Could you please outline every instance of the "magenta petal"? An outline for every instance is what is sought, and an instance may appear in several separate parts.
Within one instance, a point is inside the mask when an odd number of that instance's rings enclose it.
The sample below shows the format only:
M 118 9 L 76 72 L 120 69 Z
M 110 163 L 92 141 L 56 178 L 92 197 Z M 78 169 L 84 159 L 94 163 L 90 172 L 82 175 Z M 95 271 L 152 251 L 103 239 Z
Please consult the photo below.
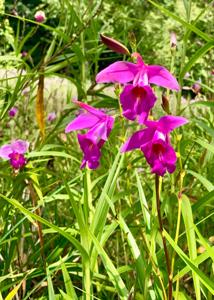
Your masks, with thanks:
M 153 107 L 156 100 L 156 96 L 154 94 L 151 88 L 152 87 L 146 86 L 134 86 L 130 84 L 126 86 L 120 96 L 121 106 L 122 104 L 123 113 L 124 117 L 125 117 L 130 120 L 135 120 L 137 116 L 140 124 L 143 124 L 148 115 L 151 108 Z
M 13 152 L 13 150 L 10 144 L 5 144 L 7 145 L 3 145 L 0 149 L 0 157 L 5 159 L 9 159 L 9 155 Z
M 26 153 L 27 152 L 29 147 L 29 143 L 26 141 L 21 140 L 17 140 L 13 142 L 12 141 L 11 146 L 12 150 L 17 153 L 22 154 Z
M 98 145 L 88 138 L 87 134 L 82 134 L 84 135 L 78 134 L 78 139 L 82 152 L 83 150 L 84 155 L 81 167 L 82 168 L 88 163 L 89 168 L 92 169 L 96 169 L 99 165 L 99 161 L 101 154 L 100 149 L 98 146 Z
M 173 173 L 176 167 L 175 165 L 177 160 L 176 153 L 173 147 L 168 143 L 168 145 L 164 154 L 164 159 L 166 163 L 167 169 L 169 173 Z
M 76 101 L 76 100 L 72 102 L 75 104 L 76 104 L 83 109 L 92 114 L 100 118 L 101 117 L 105 116 L 105 115 L 102 111 L 91 106 L 85 103 L 78 101 Z
M 167 115 L 169 116 L 164 116 L 159 119 L 158 124 L 158 129 L 164 133 L 166 134 L 170 132 L 176 128 L 181 126 L 187 123 L 188 123 L 188 121 L 187 119 L 183 117 L 175 116 Z
M 89 113 L 85 113 L 81 114 L 75 119 L 67 125 L 65 129 L 65 133 L 68 133 L 75 130 L 80 130 L 90 128 L 95 125 L 96 125 L 97 122 L 99 122 L 99 118 L 94 115 L 93 115 Z
M 114 82 L 125 83 L 129 82 L 133 80 L 138 71 L 138 69 L 137 65 L 129 62 L 128 62 L 119 61 L 112 64 L 97 74 L 96 78 L 96 82 L 99 83 L 105 83 Z
M 27 162 L 27 161 L 24 156 L 25 155 L 16 152 L 12 152 L 9 156 L 10 160 L 10 163 L 14 169 L 19 169 L 25 166 Z
M 150 65 L 152 66 L 147 66 L 147 70 L 149 81 L 149 83 L 155 84 L 169 89 L 176 90 L 178 91 L 180 88 L 178 83 L 176 79 L 168 70 L 161 66 L 155 65 Z
M 135 149 L 140 148 L 142 145 L 143 144 L 148 142 L 152 137 L 154 133 L 154 131 L 149 129 L 144 129 L 139 131 L 138 131 L 133 134 L 125 143 L 122 147 L 121 150 L 121 152 L 126 152 Z
M 155 160 L 153 165 L 152 168 L 152 173 L 154 173 L 160 176 L 164 176 L 165 172 L 166 174 L 167 169 L 165 165 L 159 160 L 157 160 L 159 159 Z

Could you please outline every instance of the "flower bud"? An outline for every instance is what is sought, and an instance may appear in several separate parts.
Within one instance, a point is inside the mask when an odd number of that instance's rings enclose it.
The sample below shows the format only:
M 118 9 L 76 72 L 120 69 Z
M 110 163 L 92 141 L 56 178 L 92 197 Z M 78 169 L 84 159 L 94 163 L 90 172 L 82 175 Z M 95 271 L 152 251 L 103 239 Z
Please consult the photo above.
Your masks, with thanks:
M 162 104 L 161 105 L 164 111 L 168 114 L 170 114 L 169 101 L 167 97 L 163 94 L 162 95 Z
M 44 12 L 40 10 L 41 11 L 37 11 L 34 16 L 36 22 L 43 23 L 45 21 L 46 17 Z
M 193 93 L 194 91 L 196 95 L 197 94 L 200 92 L 201 88 L 200 81 L 195 82 L 192 86 Z
M 102 43 L 106 45 L 109 48 L 115 52 L 127 55 L 130 55 L 130 53 L 128 49 L 121 43 L 112 38 L 106 36 L 102 34 L 100 34 L 101 39 Z
M 175 32 L 171 32 L 170 37 L 170 44 L 171 48 L 176 48 L 177 42 L 177 40 Z
M 52 113 L 49 113 L 47 118 L 48 122 L 51 122 L 55 120 L 56 118 L 56 113 L 54 112 L 50 112 Z
M 23 58 L 27 57 L 28 54 L 27 51 L 22 51 L 21 54 L 22 59 Z
M 18 109 L 16 107 L 12 107 L 9 111 L 8 113 L 10 117 L 13 117 L 11 118 L 15 117 L 16 113 L 17 115 Z

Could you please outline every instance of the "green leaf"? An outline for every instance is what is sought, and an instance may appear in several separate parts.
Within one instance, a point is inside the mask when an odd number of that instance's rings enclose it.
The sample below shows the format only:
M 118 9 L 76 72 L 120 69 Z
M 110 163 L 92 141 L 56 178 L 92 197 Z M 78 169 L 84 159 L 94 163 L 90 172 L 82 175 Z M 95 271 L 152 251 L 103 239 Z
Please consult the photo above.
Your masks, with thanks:
M 185 226 L 185 230 L 187 238 L 188 249 L 191 261 L 194 261 L 197 257 L 197 248 L 195 234 L 193 217 L 190 202 L 187 196 L 183 194 L 182 197 L 182 214 Z M 199 278 L 193 273 L 193 279 L 195 290 L 196 295 L 196 299 L 199 300 L 201 299 L 200 286 Z
M 193 106 L 191 105 L 196 106 L 194 105 L 198 106 L 202 106 L 200 105 L 209 107 L 214 108 L 214 102 L 212 101 L 197 101 L 192 103 L 189 105 Z M 212 89 L 211 91 L 213 91 Z
M 10 199 L 7 197 L 1 194 L 0 193 L 0 197 L 9 203 L 13 206 L 18 209 L 25 215 L 33 219 L 38 221 L 43 224 L 51 228 L 63 236 L 68 240 L 79 250 L 81 254 L 85 259 L 89 259 L 88 255 L 86 251 L 82 246 L 76 239 L 66 232 L 61 229 L 57 226 L 53 224 L 41 217 L 31 212 L 27 209 L 22 206 L 18 201 L 14 199 Z
M 199 208 L 202 208 L 203 207 L 214 200 L 214 190 L 210 192 L 203 197 L 195 203 L 193 204 L 192 209 L 193 212 L 197 212 Z
M 194 55 L 190 58 L 188 62 L 181 71 L 180 74 L 180 79 L 184 79 L 183 78 L 185 75 L 192 67 L 196 62 L 199 59 L 204 55 L 210 50 L 214 47 L 214 41 L 211 41 L 207 43 L 202 47 L 196 51 Z
M 23 279 L 10 293 L 6 296 L 5 300 L 13 300 L 14 298 L 18 292 L 18 291 L 21 286 L 23 282 Z
M 46 269 L 47 276 L 48 290 L 48 298 L 51 300 L 56 300 L 56 299 L 55 295 L 52 281 L 51 277 L 51 273 L 48 267 Z
M 136 170 L 135 175 L 137 179 L 137 185 L 139 194 L 139 198 L 141 206 L 141 207 L 143 214 L 145 223 L 148 230 L 150 230 L 151 227 L 150 222 L 150 215 L 148 210 L 148 206 L 143 189 L 139 176 Z
M 162 6 L 151 0 L 148 0 L 148 2 L 149 2 L 156 7 L 167 16 L 171 17 L 172 18 L 176 21 L 183 25 L 185 27 L 196 33 L 196 34 L 202 38 L 206 41 L 209 42 L 213 41 L 213 40 L 210 36 L 203 32 L 198 28 L 190 23 L 189 23 L 182 19 L 177 15 L 174 14 Z
M 109 209 L 109 201 L 106 200 L 106 195 L 108 195 L 110 199 L 112 195 L 114 190 L 117 178 L 123 162 L 124 156 L 121 156 L 120 151 L 118 151 L 118 153 L 116 157 L 112 167 L 111 168 L 105 184 L 103 189 L 96 206 L 95 211 L 94 217 L 92 221 L 91 227 L 92 233 L 93 231 L 96 236 L 99 232 L 100 237 L 101 236 L 106 220 L 108 211 Z
M 98 240 L 93 234 L 93 233 L 89 231 L 90 236 L 93 241 L 95 247 L 97 251 L 101 257 L 104 266 L 108 274 L 111 281 L 115 287 L 118 293 L 121 300 L 127 300 L 128 298 L 128 291 L 119 273 L 112 262 L 112 261 L 107 254 L 103 248 L 100 244 Z
M 195 142 L 199 144 L 205 148 L 206 149 L 213 153 L 214 153 L 214 146 L 210 144 L 199 139 L 195 140 Z
M 176 245 L 174 241 L 166 231 L 164 229 L 164 234 L 167 240 L 176 252 L 181 258 L 184 261 L 200 280 L 207 288 L 213 295 L 214 293 L 214 285 L 213 281 L 208 278 L 202 271 L 198 269 L 192 260 L 183 252 L 181 248 Z
M 27 154 L 27 158 L 31 158 L 38 157 L 46 156 L 50 157 L 51 156 L 56 157 L 54 156 L 59 157 L 68 158 L 73 160 L 79 163 L 80 161 L 76 158 L 62 151 L 63 152 L 55 151 L 44 151 L 40 150 L 42 151 L 33 151 Z
M 68 299 L 78 300 L 78 297 L 77 296 L 71 280 L 65 264 L 62 260 L 61 258 L 61 265 L 63 277 L 64 282 L 66 290 L 67 296 L 71 297 Z
M 208 243 L 206 241 L 202 235 L 199 231 L 197 227 L 195 225 L 194 227 L 195 231 L 198 236 L 199 240 L 199 241 L 204 248 L 205 248 L 209 255 L 209 256 L 213 261 L 214 263 L 214 252 L 213 247 L 210 247 Z
M 195 172 L 191 170 L 187 170 L 187 174 L 188 173 L 192 175 L 200 181 L 209 192 L 212 192 L 210 191 L 214 190 L 214 185 L 207 179 L 203 176 L 198 173 Z
M 197 257 L 193 262 L 195 265 L 198 265 L 204 262 L 209 258 L 210 258 L 210 257 L 207 251 L 198 256 Z M 173 281 L 174 282 L 175 282 L 180 279 L 190 271 L 190 267 L 188 265 L 183 268 L 183 269 L 179 271 L 177 275 L 174 276 Z M 213 249 L 214 251 L 214 246 L 212 247 Z
M 196 121 L 196 122 L 200 127 L 204 129 L 205 133 L 207 133 L 214 138 L 214 129 L 208 126 L 205 122 L 197 120 Z
M 119 224 L 121 228 L 124 232 L 131 250 L 133 256 L 135 261 L 137 272 L 136 272 L 138 279 L 139 285 L 141 289 L 141 291 L 144 291 L 145 283 L 146 283 L 145 278 L 146 268 L 146 264 L 142 256 L 135 239 L 133 235 L 127 225 L 125 221 L 121 215 L 119 215 L 118 220 Z

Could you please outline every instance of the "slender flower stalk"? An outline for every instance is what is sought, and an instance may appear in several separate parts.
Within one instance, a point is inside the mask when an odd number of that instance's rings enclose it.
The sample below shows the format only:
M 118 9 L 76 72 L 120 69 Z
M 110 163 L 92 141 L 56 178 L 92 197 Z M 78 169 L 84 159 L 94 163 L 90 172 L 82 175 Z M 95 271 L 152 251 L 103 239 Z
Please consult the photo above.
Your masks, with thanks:
M 160 182 L 159 177 L 156 173 L 155 180 L 156 198 L 156 203 L 158 216 L 159 228 L 161 234 L 163 245 L 166 263 L 167 270 L 168 276 L 168 300 L 172 300 L 172 284 L 171 267 L 170 260 L 168 251 L 166 243 L 166 239 L 163 233 L 163 224 L 161 215 L 161 211 L 160 194 Z

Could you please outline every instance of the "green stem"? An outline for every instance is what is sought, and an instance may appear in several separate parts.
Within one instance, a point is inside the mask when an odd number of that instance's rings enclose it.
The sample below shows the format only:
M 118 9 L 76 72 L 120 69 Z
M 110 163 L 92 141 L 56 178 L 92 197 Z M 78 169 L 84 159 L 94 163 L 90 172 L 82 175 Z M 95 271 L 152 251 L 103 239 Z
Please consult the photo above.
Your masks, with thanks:
M 181 195 L 179 192 L 178 199 L 178 206 L 177 223 L 176 228 L 175 241 L 176 246 L 178 242 L 179 233 L 180 229 L 181 217 L 181 204 L 182 202 Z M 173 274 L 174 268 L 175 258 L 176 252 L 174 251 L 172 256 L 171 271 L 171 275 L 170 273 L 171 278 L 173 278 Z
M 157 213 L 158 213 L 159 229 L 161 234 L 163 245 L 166 262 L 167 271 L 168 275 L 168 300 L 172 300 L 172 284 L 171 269 L 169 255 L 166 244 L 166 239 L 163 233 L 163 224 L 161 215 L 161 211 L 160 194 L 160 182 L 159 177 L 156 173 L 155 180 L 156 199 Z

